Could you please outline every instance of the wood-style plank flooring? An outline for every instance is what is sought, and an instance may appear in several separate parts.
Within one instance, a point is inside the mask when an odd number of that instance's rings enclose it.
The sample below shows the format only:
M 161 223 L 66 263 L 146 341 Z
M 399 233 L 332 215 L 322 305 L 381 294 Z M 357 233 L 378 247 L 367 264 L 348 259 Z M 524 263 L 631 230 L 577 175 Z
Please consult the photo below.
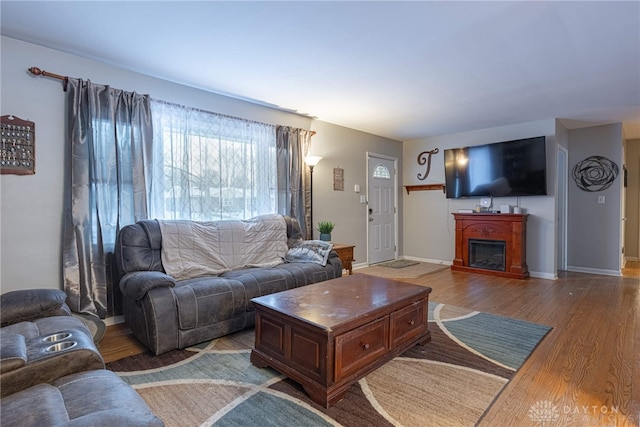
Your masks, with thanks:
M 479 424 L 481 426 L 640 426 L 640 262 L 629 262 L 623 273 L 623 277 L 617 277 L 567 272 L 561 272 L 558 281 L 533 278 L 521 280 L 445 270 L 407 281 L 432 287 L 431 300 L 548 325 L 554 327 L 496 400 Z M 143 348 L 124 325 L 110 325 L 99 347 L 107 362 L 142 352 Z

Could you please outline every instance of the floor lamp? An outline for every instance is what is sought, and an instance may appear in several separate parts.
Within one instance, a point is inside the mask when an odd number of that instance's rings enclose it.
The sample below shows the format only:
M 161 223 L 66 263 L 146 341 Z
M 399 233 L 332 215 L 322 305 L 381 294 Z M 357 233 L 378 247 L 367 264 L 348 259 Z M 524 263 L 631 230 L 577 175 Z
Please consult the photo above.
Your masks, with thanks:
M 317 156 L 308 155 L 304 158 L 304 162 L 309 166 L 310 170 L 310 224 L 311 236 L 307 236 L 307 240 L 313 240 L 313 201 L 312 197 L 313 189 L 313 172 L 314 168 L 323 157 Z

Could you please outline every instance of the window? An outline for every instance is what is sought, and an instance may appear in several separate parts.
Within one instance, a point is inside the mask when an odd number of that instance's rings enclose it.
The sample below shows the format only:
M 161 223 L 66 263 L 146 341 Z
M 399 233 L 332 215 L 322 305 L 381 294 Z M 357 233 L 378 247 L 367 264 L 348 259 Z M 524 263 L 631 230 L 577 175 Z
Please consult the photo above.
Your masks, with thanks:
M 382 165 L 377 165 L 374 170 L 373 176 L 374 178 L 385 179 L 391 179 L 391 175 L 389 169 L 386 167 Z
M 226 219 L 245 219 L 261 214 L 276 212 L 276 137 L 274 126 L 235 118 L 152 100 L 152 112 L 154 132 L 154 187 L 151 206 L 152 217 L 167 219 L 186 219 L 202 221 Z

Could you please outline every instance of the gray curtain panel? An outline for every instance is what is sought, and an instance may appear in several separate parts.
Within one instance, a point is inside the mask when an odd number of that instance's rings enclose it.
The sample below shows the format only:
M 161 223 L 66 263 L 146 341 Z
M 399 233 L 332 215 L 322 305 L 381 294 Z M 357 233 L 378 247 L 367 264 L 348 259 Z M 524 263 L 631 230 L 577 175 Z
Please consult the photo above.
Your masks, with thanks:
M 278 203 L 277 204 L 278 213 L 296 218 L 299 223 L 305 239 L 310 239 L 312 235 L 312 224 L 310 224 L 311 202 L 310 173 L 304 162 L 304 158 L 310 146 L 311 138 L 310 131 L 283 126 L 277 126 L 276 130 Z
M 152 130 L 149 95 L 140 95 L 77 79 L 70 79 L 67 92 L 68 130 L 70 141 L 66 180 L 63 237 L 63 266 L 64 284 L 68 304 L 74 312 L 96 315 L 102 318 L 113 314 L 115 293 L 111 286 L 108 257 L 113 250 L 119 227 L 147 217 L 148 165 L 152 164 Z

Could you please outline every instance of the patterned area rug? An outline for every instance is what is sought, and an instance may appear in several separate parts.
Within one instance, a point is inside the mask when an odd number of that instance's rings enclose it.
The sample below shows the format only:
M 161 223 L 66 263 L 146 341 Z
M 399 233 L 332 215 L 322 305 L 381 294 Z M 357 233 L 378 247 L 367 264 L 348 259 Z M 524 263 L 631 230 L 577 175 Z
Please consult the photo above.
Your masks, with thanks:
M 470 426 L 476 423 L 551 328 L 545 326 L 447 305 L 430 303 L 429 312 L 432 341 L 425 345 L 414 347 L 354 384 L 340 402 L 327 409 L 312 402 L 299 385 L 269 368 L 256 368 L 248 361 L 253 343 L 253 329 L 234 334 L 181 351 L 176 350 L 159 356 L 141 354 L 107 364 L 107 368 L 115 371 L 138 391 L 156 414 L 164 420 L 167 426 L 322 426 Z

